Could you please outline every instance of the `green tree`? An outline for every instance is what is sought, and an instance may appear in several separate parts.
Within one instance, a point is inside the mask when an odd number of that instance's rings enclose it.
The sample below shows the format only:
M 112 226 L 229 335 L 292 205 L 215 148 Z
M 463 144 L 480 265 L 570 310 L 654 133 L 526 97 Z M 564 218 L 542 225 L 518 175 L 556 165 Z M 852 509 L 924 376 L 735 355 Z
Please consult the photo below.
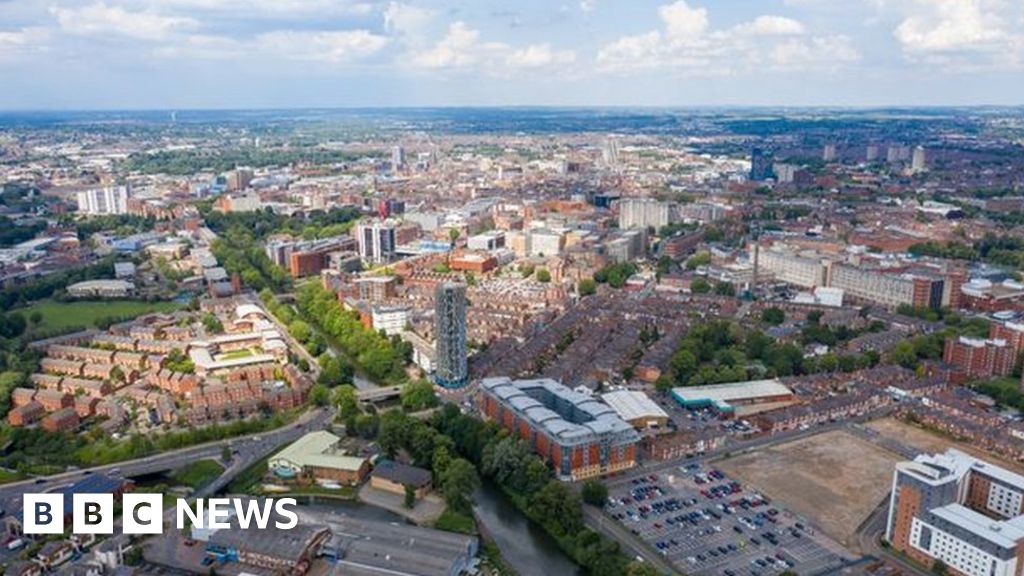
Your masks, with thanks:
M 786 315 L 784 311 L 777 307 L 770 307 L 763 310 L 761 314 L 761 319 L 765 324 L 774 325 L 779 325 L 785 322 Z
M 289 324 L 289 332 L 297 341 L 304 343 L 308 342 L 312 336 L 312 331 L 309 325 L 304 321 L 296 319 Z
M 580 296 L 588 296 L 592 295 L 596 293 L 596 282 L 591 278 L 586 278 L 579 281 L 577 288 L 578 292 Z
M 589 480 L 583 484 L 581 492 L 583 501 L 597 507 L 602 507 L 607 503 L 608 497 L 608 488 L 604 483 L 598 480 Z
M 406 484 L 404 487 L 404 504 L 405 508 L 410 509 L 414 508 L 416 499 L 416 490 L 412 485 Z
M 359 413 L 358 402 L 356 392 L 354 387 L 350 385 L 342 385 L 335 388 L 332 392 L 332 403 L 338 408 L 339 414 L 342 418 L 346 418 L 350 416 L 354 416 Z
M 437 405 L 439 401 L 434 391 L 433 385 L 426 380 L 421 379 L 410 382 L 401 389 L 401 400 L 403 408 L 408 411 L 418 411 L 433 407 Z
M 655 568 L 648 564 L 637 561 L 633 561 L 627 567 L 626 576 L 660 576 L 659 571 Z
M 309 395 L 309 401 L 316 406 L 327 406 L 330 396 L 328 388 L 321 383 L 316 383 L 310 388 Z
M 551 275 L 549 271 L 545 268 L 540 268 L 536 270 L 536 281 L 543 283 L 549 283 L 551 280 Z
M 454 458 L 447 466 L 440 478 L 441 491 L 447 504 L 455 511 L 461 513 L 470 513 L 472 493 L 480 486 L 480 480 L 476 470 L 470 461 L 460 458 Z
M 712 288 L 710 283 L 704 278 L 699 277 L 692 280 L 690 288 L 692 293 L 697 294 L 706 294 L 710 293 Z

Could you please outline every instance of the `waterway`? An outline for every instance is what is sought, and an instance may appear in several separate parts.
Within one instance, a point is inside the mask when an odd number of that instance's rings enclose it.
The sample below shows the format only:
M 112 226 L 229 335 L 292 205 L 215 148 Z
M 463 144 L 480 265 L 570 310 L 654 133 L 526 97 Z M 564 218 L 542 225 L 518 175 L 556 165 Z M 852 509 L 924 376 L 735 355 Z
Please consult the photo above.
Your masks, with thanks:
M 521 576 L 582 576 L 582 570 L 540 527 L 533 523 L 509 501 L 505 494 L 492 484 L 485 482 L 475 495 L 477 517 L 499 548 L 503 558 Z

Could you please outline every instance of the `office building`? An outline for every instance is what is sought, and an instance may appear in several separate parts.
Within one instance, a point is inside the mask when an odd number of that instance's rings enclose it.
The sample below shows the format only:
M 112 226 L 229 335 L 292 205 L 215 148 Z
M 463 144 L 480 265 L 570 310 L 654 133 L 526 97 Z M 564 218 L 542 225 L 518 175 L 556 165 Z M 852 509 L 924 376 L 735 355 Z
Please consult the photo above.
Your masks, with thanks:
M 914 147 L 911 164 L 911 172 L 916 174 L 924 171 L 927 169 L 926 162 L 926 150 L 921 146 Z
M 448 388 L 457 388 L 466 385 L 468 381 L 466 299 L 466 285 L 446 282 L 438 285 L 435 294 L 435 325 L 436 351 L 434 381 L 439 385 Z
M 467 240 L 467 248 L 471 250 L 490 251 L 497 250 L 505 247 L 505 232 L 498 230 L 494 230 L 471 236 Z
M 825 144 L 823 150 L 822 159 L 826 162 L 834 162 L 837 158 L 837 151 L 836 144 Z
M 647 247 L 647 234 L 645 229 L 638 229 L 625 231 L 621 236 L 608 242 L 606 246 L 606 251 L 609 259 L 617 263 L 623 263 L 635 260 L 645 255 Z
M 254 177 L 253 169 L 245 168 L 237 168 L 226 175 L 226 188 L 228 192 L 236 192 L 244 190 L 248 188 Z
M 636 462 L 636 451 L 639 435 L 632 425 L 622 419 L 612 408 L 588 395 L 574 391 L 552 379 L 518 380 L 514 381 L 506 377 L 484 379 L 481 384 L 481 411 L 486 418 L 493 420 L 528 443 L 538 455 L 553 466 L 556 474 L 562 480 L 573 481 L 598 476 L 632 468 Z
M 609 138 L 605 142 L 602 148 L 602 162 L 605 167 L 613 170 L 618 168 L 620 160 L 620 150 L 618 140 L 613 138 Z
M 118 215 L 127 213 L 130 194 L 128 186 L 114 186 L 98 189 L 94 189 L 77 192 L 78 213 L 90 215 Z
M 620 200 L 618 204 L 619 212 L 619 229 L 650 228 L 659 229 L 669 224 L 673 219 L 674 206 L 670 203 L 648 198 L 629 198 Z
M 813 288 L 825 285 L 827 268 L 821 259 L 800 256 L 794 253 L 772 248 L 758 250 L 758 261 L 759 271 L 771 273 L 776 280 L 806 288 Z M 752 245 L 749 250 L 751 254 L 755 251 Z
M 892 308 L 905 304 L 917 307 L 939 309 L 942 305 L 943 296 L 945 289 L 945 279 L 898 272 L 890 272 L 880 269 L 867 268 L 841 263 L 836 263 L 829 266 L 827 286 L 843 290 L 846 297 L 862 301 L 875 303 Z
M 542 229 L 535 229 L 528 232 L 526 238 L 528 244 L 527 248 L 529 256 L 555 256 L 560 255 L 565 245 L 566 234 L 560 230 Z
M 392 221 L 373 221 L 359 224 L 357 231 L 360 255 L 363 260 L 375 264 L 382 264 L 388 262 L 394 257 L 398 243 L 396 235 L 397 227 Z
M 406 163 L 404 147 L 400 146 L 394 146 L 391 151 L 391 168 L 393 172 L 398 172 L 404 168 Z
M 751 160 L 750 181 L 762 181 L 770 179 L 774 177 L 772 154 L 760 148 L 753 148 L 751 155 Z
M 879 154 L 879 147 L 876 145 L 868 145 L 866 148 L 865 158 L 868 163 L 877 161 Z
M 1024 477 L 988 462 L 982 461 L 956 449 L 950 449 L 943 454 L 919 456 L 912 461 L 897 463 L 894 473 L 885 537 L 894 549 L 929 567 L 934 567 L 938 561 L 946 566 L 949 573 L 970 576 L 1018 576 L 1024 568 Z
M 400 334 L 406 330 L 407 326 L 411 323 L 413 310 L 411 306 L 405 305 L 395 305 L 393 306 L 373 306 L 371 309 L 371 318 L 372 326 L 375 331 L 382 331 L 389 336 Z

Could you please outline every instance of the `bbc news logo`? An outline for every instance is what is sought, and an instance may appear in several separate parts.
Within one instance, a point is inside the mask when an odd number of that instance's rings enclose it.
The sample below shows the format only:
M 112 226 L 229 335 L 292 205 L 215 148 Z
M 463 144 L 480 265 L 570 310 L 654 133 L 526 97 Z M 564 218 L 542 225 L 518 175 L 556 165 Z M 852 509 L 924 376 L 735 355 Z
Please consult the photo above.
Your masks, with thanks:
M 295 498 L 268 499 L 262 500 L 234 498 L 197 499 L 192 506 L 186 499 L 178 498 L 175 505 L 175 525 L 178 530 L 193 529 L 227 529 L 231 527 L 230 519 L 234 516 L 240 529 L 266 529 L 274 518 L 274 528 L 284 530 L 293 529 L 298 523 L 298 516 L 294 509 L 297 505 Z M 72 498 L 71 523 L 71 534 L 114 534 L 116 509 L 113 494 L 74 494 Z M 164 497 L 160 494 L 127 493 L 122 496 L 122 512 L 121 533 L 133 535 L 145 535 L 162 534 L 164 527 Z M 29 535 L 63 534 L 66 530 L 65 496 L 61 494 L 23 494 L 23 533 Z

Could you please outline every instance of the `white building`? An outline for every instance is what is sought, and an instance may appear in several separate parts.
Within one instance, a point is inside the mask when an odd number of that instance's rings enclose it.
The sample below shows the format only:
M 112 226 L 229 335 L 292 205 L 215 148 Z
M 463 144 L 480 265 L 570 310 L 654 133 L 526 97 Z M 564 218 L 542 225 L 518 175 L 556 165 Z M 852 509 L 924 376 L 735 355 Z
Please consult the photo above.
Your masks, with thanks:
M 127 213 L 128 207 L 129 189 L 125 186 L 115 186 L 77 192 L 78 211 L 83 214 L 92 215 L 117 215 Z
M 1021 511 L 1024 500 L 1024 477 L 995 465 L 977 459 L 956 449 L 949 449 L 946 453 L 934 455 L 920 455 L 912 461 L 897 463 L 894 473 L 886 531 L 886 538 L 895 549 L 926 565 L 940 561 L 957 573 L 969 576 L 1017 576 L 1024 567 L 1024 516 Z
M 379 331 L 383 331 L 389 336 L 402 333 L 410 323 L 412 318 L 412 307 L 400 305 L 398 306 L 374 306 L 371 310 L 371 316 L 373 329 Z
M 673 204 L 656 200 L 651 198 L 624 198 L 618 202 L 619 214 L 619 228 L 624 229 L 653 227 L 659 229 L 669 224 L 673 219 Z

